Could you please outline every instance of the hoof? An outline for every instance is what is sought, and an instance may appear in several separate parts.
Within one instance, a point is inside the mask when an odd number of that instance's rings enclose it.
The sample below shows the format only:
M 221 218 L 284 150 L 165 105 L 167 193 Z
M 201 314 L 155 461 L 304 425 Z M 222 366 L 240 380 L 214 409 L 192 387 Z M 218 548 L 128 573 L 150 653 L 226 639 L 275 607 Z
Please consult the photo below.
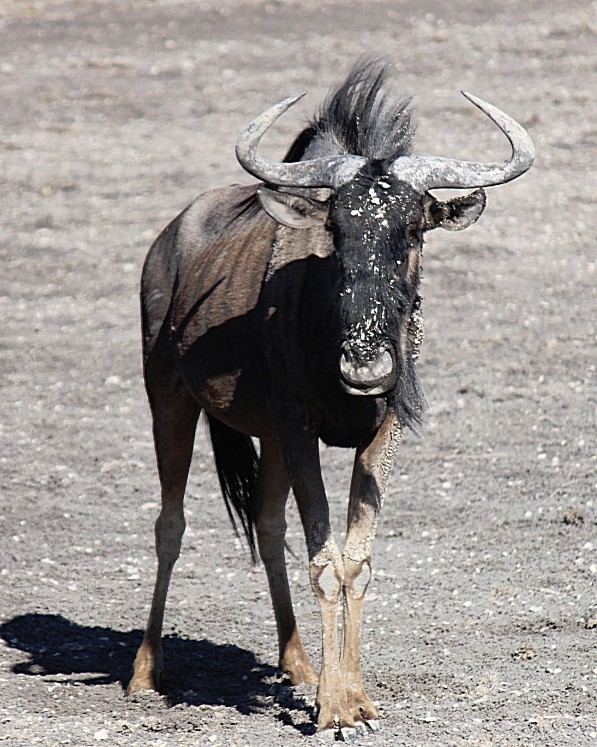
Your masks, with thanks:
M 299 666 L 286 666 L 283 664 L 279 664 L 278 669 L 278 676 L 289 678 L 291 686 L 310 685 L 317 685 L 319 681 L 319 676 L 307 661 L 307 663 Z
M 339 730 L 337 740 L 344 742 L 355 742 L 358 736 L 357 729 L 352 727 L 344 727 Z
M 357 742 L 359 737 L 368 735 L 376 729 L 365 723 L 359 722 L 353 727 L 330 728 L 321 730 L 316 733 L 316 737 L 320 740 L 325 743 L 341 742 L 348 743 L 353 743 Z
M 145 681 L 131 681 L 128 686 L 125 693 L 128 697 L 129 696 L 140 691 L 150 691 L 157 692 L 157 688 L 156 688 L 151 680 Z
M 375 719 L 370 719 L 372 720 L 367 720 L 364 722 L 367 728 L 372 732 L 376 732 L 380 731 L 380 728 L 379 721 Z
M 330 728 L 331 729 L 324 729 L 316 732 L 316 738 L 322 742 L 329 744 L 336 742 L 336 734 L 335 730 Z
M 151 646 L 148 642 L 144 641 L 137 652 L 133 665 L 133 672 L 125 694 L 129 695 L 141 690 L 158 691 L 163 664 L 161 646 Z

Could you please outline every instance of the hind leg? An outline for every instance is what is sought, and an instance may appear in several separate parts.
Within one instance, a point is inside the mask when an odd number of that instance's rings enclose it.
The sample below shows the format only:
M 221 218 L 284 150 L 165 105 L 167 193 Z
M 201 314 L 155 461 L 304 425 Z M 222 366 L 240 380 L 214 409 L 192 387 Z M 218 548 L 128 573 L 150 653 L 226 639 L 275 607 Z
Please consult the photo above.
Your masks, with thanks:
M 290 486 L 280 445 L 274 441 L 262 439 L 257 485 L 256 510 L 255 519 L 259 552 L 266 571 L 276 620 L 279 645 L 279 669 L 290 676 L 292 684 L 316 684 L 319 678 L 310 664 L 299 635 L 293 610 L 287 575 L 284 550 L 284 541 L 286 529 L 285 508 Z
M 162 508 L 155 525 L 155 536 L 158 567 L 153 597 L 147 626 L 142 643 L 135 658 L 132 677 L 126 693 L 132 693 L 141 689 L 158 689 L 163 664 L 161 636 L 167 592 L 173 567 L 179 555 L 185 524 L 183 509 L 183 500 L 192 454 L 196 425 L 201 410 L 176 372 L 162 364 L 146 367 L 146 384 L 153 417 L 153 433 L 161 488 Z

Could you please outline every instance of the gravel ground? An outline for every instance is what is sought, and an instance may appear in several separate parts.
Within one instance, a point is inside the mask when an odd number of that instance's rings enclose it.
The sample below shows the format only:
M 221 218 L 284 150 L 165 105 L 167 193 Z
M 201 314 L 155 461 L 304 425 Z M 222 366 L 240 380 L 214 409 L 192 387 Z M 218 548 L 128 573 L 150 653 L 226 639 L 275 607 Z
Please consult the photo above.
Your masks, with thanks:
M 405 437 L 380 521 L 364 630 L 364 670 L 369 692 L 380 705 L 383 731 L 363 745 L 588 747 L 597 743 L 597 467 L 595 445 L 597 393 L 596 157 L 597 3 L 502 0 L 403 1 L 295 0 L 133 0 L 126 2 L 0 0 L 1 401 L 0 508 L 0 740 L 12 745 L 213 745 L 265 747 L 313 742 L 312 689 L 291 689 L 277 677 L 275 630 L 263 570 L 255 567 L 227 524 L 206 439 L 200 432 L 188 493 L 188 528 L 169 597 L 165 629 L 166 674 L 162 694 L 123 695 L 149 606 L 154 571 L 153 534 L 158 497 L 148 410 L 141 379 L 137 290 L 141 262 L 156 232 L 198 193 L 211 186 L 249 180 L 234 161 L 234 140 L 242 127 L 267 106 L 306 87 L 310 94 L 267 135 L 264 152 L 277 157 L 312 109 L 362 52 L 385 54 L 394 59 L 396 88 L 416 95 L 419 129 L 416 152 L 482 160 L 506 158 L 503 138 L 457 93 L 463 87 L 501 107 L 529 128 L 539 156 L 528 176 L 490 191 L 486 214 L 469 232 L 430 235 L 425 257 L 424 300 L 427 335 L 420 366 L 429 406 L 422 435 Z M 296 510 L 291 507 L 289 541 L 297 555 L 288 561 L 304 640 L 316 661 L 319 654 L 318 623 Z M 351 454 L 331 449 L 324 452 L 325 476 L 338 529 L 343 526 Z

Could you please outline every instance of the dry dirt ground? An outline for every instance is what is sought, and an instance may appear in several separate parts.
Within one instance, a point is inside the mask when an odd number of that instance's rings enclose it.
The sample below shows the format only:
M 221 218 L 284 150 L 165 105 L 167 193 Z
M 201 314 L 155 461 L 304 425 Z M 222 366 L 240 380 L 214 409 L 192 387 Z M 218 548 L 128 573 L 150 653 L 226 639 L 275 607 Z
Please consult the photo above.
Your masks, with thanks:
M 584 0 L 555 2 L 291 0 L 132 0 L 128 2 L 0 0 L 0 225 L 1 271 L 0 740 L 12 745 L 298 745 L 312 742 L 311 690 L 293 691 L 277 678 L 275 632 L 264 577 L 228 527 L 203 431 L 198 440 L 188 495 L 188 529 L 172 584 L 165 627 L 167 671 L 162 693 L 125 698 L 123 691 L 148 610 L 154 572 L 153 529 L 158 497 L 149 415 L 141 379 L 137 290 L 143 254 L 160 228 L 204 188 L 247 179 L 234 160 L 237 132 L 265 107 L 306 87 L 310 95 L 269 134 L 263 151 L 276 157 L 327 90 L 363 51 L 393 58 L 397 88 L 416 95 L 419 127 L 416 151 L 484 160 L 505 158 L 509 149 L 493 126 L 458 94 L 463 87 L 502 107 L 527 126 L 537 146 L 537 163 L 523 179 L 489 191 L 489 205 L 480 223 L 462 234 L 431 234 L 426 247 L 424 289 L 427 336 L 420 367 L 429 405 L 422 436 L 407 435 L 390 486 L 375 546 L 375 573 L 366 610 L 364 645 L 366 683 L 381 711 L 383 732 L 361 743 L 381 745 L 588 747 L 597 743 L 597 538 L 596 409 L 597 3 Z M 296 511 L 291 509 L 289 541 L 297 557 L 288 559 L 303 635 L 315 661 L 319 656 L 318 624 Z M 326 479 L 339 534 L 344 516 L 350 454 L 330 449 L 324 453 Z

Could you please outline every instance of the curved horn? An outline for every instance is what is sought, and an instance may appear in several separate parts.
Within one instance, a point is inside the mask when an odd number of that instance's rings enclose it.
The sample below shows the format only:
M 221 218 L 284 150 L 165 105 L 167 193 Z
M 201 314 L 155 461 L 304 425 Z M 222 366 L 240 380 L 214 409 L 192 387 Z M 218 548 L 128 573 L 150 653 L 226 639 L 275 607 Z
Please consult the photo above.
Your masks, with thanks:
M 484 113 L 504 132 L 512 147 L 512 155 L 509 160 L 498 163 L 479 163 L 442 158 L 410 156 L 398 158 L 391 164 L 391 171 L 398 178 L 409 183 L 416 189 L 423 191 L 439 188 L 460 188 L 464 189 L 498 185 L 514 179 L 526 172 L 534 162 L 535 152 L 533 142 L 524 128 L 514 120 L 496 107 L 462 90 L 462 94 Z
M 259 115 L 239 136 L 236 145 L 236 156 L 241 166 L 249 173 L 262 181 L 281 186 L 306 187 L 329 187 L 336 189 L 342 184 L 350 180 L 358 170 L 368 161 L 364 158 L 352 155 L 339 155 L 292 163 L 283 163 L 268 161 L 256 153 L 261 138 L 278 117 L 304 96 L 306 91 L 298 95 L 287 98 Z

